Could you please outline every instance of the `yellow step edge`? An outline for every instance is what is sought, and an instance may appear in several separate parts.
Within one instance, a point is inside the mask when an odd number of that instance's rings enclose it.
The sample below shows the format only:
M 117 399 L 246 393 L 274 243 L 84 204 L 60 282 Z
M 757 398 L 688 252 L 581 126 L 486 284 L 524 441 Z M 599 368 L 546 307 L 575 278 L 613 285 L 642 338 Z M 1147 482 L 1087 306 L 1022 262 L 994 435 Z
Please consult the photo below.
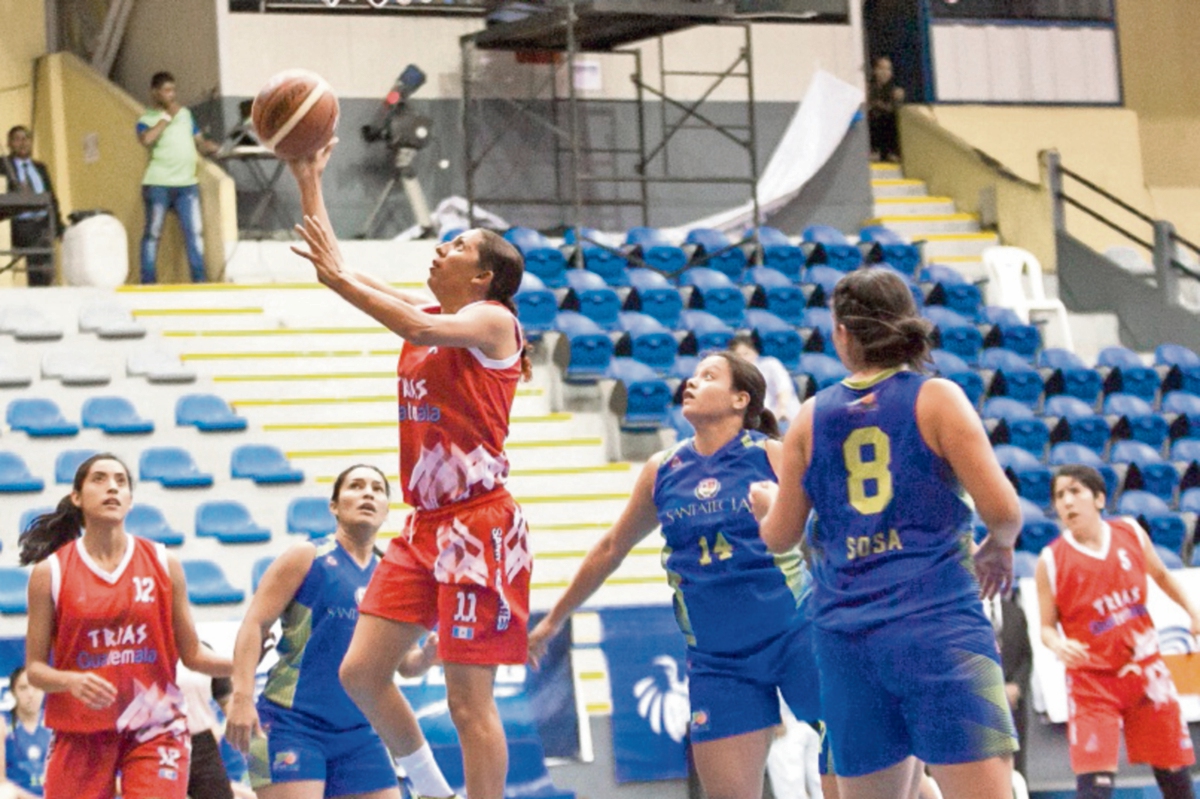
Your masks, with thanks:
M 301 458 L 355 457 L 378 455 L 387 455 L 396 456 L 397 450 L 396 445 L 386 447 L 301 450 L 286 451 L 288 459 Z M 523 449 L 552 448 L 574 446 L 600 446 L 604 441 L 598 437 L 546 440 L 510 441 L 506 443 L 506 449 Z
M 956 212 L 940 214 L 883 216 L 868 220 L 865 225 L 885 225 L 889 223 L 930 222 L 963 221 L 979 221 L 978 214 Z
M 369 327 L 326 327 L 296 328 L 263 328 L 195 331 L 191 330 L 169 330 L 162 333 L 163 337 L 180 338 L 196 337 L 207 338 L 276 336 L 299 335 L 359 335 L 382 334 L 395 335 L 382 326 L 373 326 Z
M 879 187 L 900 186 L 912 186 L 923 185 L 925 181 L 914 179 L 901 178 L 879 179 L 873 178 L 870 185 Z
M 343 430 L 360 429 L 394 428 L 398 422 L 392 418 L 388 420 L 376 420 L 341 422 L 287 423 L 276 423 L 263 425 L 263 431 Z M 544 423 L 551 422 L 567 422 L 574 418 L 573 414 L 561 412 L 540 415 L 522 416 L 510 416 L 510 424 Z
M 936 203 L 954 203 L 953 198 L 937 196 L 921 195 L 917 196 L 881 197 L 874 200 L 874 204 L 898 204 L 921 203 L 935 204 Z
M 260 307 L 212 307 L 210 308 L 158 308 L 136 309 L 131 312 L 135 318 L 144 317 L 202 316 L 241 315 L 261 315 L 265 311 Z
M 996 241 L 998 238 L 995 233 L 987 232 L 965 232 L 963 233 L 940 233 L 922 234 L 922 238 L 928 241 L 964 241 L 979 240 Z
M 899 164 L 883 162 L 873 162 L 869 164 L 872 171 L 884 171 L 897 170 L 901 169 L 901 165 Z
M 605 679 L 606 675 L 606 672 L 600 671 L 580 671 L 578 677 L 579 675 L 580 680 L 587 681 L 596 681 Z
M 303 381 L 354 379 L 397 379 L 394 370 L 384 372 L 350 372 L 299 374 L 251 375 L 217 375 L 212 378 L 213 382 L 223 383 L 246 382 Z
M 344 397 L 310 397 L 288 398 L 262 398 L 234 400 L 230 401 L 231 406 L 256 407 L 295 406 L 310 406 L 349 403 L 396 403 L 396 394 L 384 394 L 382 395 L 365 395 Z M 525 397 L 542 396 L 545 389 L 537 388 L 517 389 L 516 396 Z
M 613 711 L 610 703 L 593 702 L 585 705 L 586 712 L 590 715 L 609 715 Z
M 514 469 L 510 471 L 510 476 L 549 476 L 621 472 L 626 472 L 630 470 L 632 464 L 624 463 L 614 463 L 597 466 L 565 467 L 559 467 L 540 469 Z M 323 475 L 315 478 L 315 482 L 319 484 L 332 484 L 337 476 L 329 475 Z M 393 482 L 399 482 L 399 475 L 389 474 L 388 479 Z M 610 525 L 597 525 L 597 527 L 606 528 Z

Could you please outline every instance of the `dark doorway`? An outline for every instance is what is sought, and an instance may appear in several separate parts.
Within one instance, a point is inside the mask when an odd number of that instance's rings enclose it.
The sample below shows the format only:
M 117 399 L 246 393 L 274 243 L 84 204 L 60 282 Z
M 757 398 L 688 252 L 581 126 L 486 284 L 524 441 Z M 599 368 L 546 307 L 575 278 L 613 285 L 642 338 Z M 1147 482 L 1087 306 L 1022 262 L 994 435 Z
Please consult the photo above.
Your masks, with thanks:
M 895 84 L 904 90 L 907 102 L 931 102 L 935 100 L 930 62 L 927 12 L 923 0 L 863 0 L 863 23 L 866 52 L 867 81 L 870 80 L 871 66 L 876 58 L 886 56 L 892 60 Z

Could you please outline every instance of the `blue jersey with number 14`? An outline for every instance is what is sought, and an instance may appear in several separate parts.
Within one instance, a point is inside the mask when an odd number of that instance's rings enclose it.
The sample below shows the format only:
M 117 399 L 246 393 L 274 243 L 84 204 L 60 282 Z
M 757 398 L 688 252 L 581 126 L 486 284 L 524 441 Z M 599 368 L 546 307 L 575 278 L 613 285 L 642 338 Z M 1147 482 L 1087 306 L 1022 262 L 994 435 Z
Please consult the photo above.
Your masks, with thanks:
M 910 371 L 886 372 L 867 384 L 838 383 L 817 393 L 813 421 L 812 458 L 803 482 L 817 517 L 810 543 L 814 554 L 814 623 L 824 630 L 855 631 L 930 611 L 978 605 L 978 588 L 970 558 L 970 512 L 950 466 L 927 446 L 918 428 L 915 405 L 926 378 Z

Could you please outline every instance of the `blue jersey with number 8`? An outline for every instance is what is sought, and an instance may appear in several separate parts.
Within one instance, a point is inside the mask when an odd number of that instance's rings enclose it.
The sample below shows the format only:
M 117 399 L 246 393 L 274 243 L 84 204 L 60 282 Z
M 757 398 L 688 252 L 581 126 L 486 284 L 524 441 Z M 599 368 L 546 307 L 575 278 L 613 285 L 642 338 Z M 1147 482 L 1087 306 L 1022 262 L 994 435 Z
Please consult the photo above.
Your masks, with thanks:
M 911 371 L 886 372 L 866 384 L 839 383 L 817 393 L 813 418 L 812 459 L 802 483 L 817 516 L 809 542 L 813 552 L 814 622 L 823 629 L 841 631 L 861 630 L 905 616 L 978 603 L 978 589 L 970 558 L 970 511 L 948 462 L 933 453 L 922 438 L 916 419 L 916 399 L 927 378 Z
M 755 431 L 744 431 L 710 456 L 698 453 L 690 438 L 667 452 L 655 478 L 654 499 L 666 544 L 661 558 L 675 593 L 675 614 L 690 647 L 712 654 L 747 654 L 769 642 L 801 622 L 799 604 L 809 591 L 810 576 L 797 549 L 778 556 L 767 551 L 749 502 L 749 487 L 756 481 L 777 481 L 765 450 L 766 436 Z

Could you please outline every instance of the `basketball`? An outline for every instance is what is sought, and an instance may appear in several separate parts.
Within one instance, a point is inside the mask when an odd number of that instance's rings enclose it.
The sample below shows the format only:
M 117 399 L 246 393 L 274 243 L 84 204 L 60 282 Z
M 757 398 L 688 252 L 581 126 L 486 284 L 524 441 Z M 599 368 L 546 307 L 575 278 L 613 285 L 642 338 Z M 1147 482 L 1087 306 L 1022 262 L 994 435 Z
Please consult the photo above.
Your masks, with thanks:
M 251 116 L 253 125 L 261 143 L 281 159 L 290 160 L 308 157 L 327 145 L 334 135 L 339 115 L 338 100 L 327 82 L 314 72 L 298 69 L 285 71 L 273 76 L 260 91 L 253 102 Z

